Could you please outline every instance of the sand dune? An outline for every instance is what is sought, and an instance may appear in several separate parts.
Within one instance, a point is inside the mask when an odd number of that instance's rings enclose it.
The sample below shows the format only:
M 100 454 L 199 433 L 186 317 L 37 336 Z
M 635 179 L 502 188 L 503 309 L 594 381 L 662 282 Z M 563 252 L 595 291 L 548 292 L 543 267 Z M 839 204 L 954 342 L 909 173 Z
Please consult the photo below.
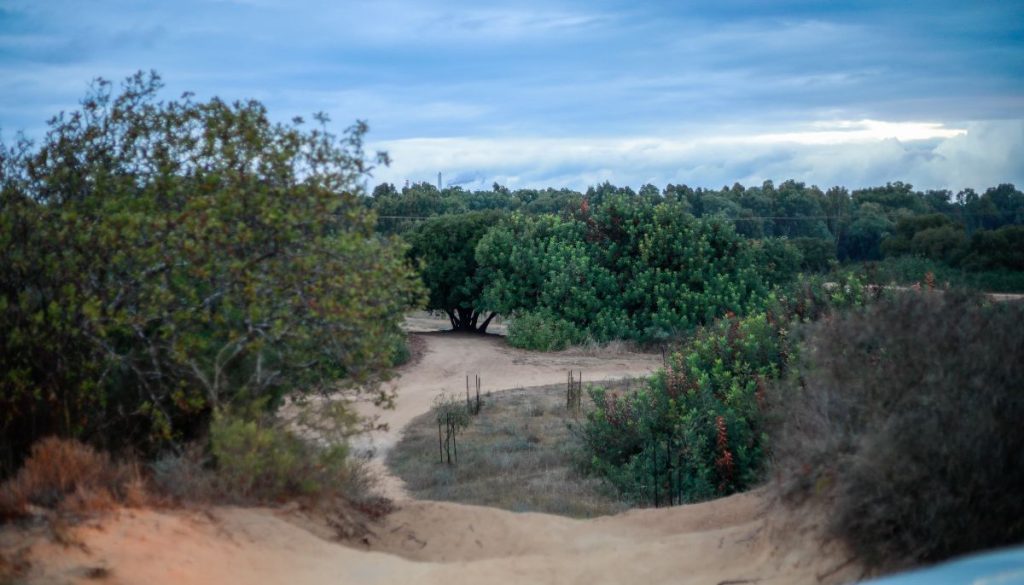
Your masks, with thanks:
M 594 520 L 577 520 L 542 514 L 521 514 L 483 507 L 407 500 L 399 482 L 378 465 L 388 491 L 398 498 L 396 511 L 356 542 L 342 543 L 311 530 L 293 510 L 221 507 L 206 512 L 182 511 L 123 510 L 72 529 L 72 538 L 82 546 L 64 546 L 50 542 L 36 542 L 29 554 L 34 566 L 28 581 L 36 583 L 96 582 L 135 584 L 247 583 L 251 584 L 430 583 L 696 583 L 716 585 L 750 583 L 839 583 L 858 576 L 834 543 L 822 546 L 813 517 L 795 517 L 773 506 L 762 491 L 702 504 L 655 510 L 638 510 Z M 642 375 L 658 367 L 659 357 L 625 352 L 537 354 L 510 349 L 500 338 L 428 333 L 423 358 L 403 371 L 397 381 L 398 408 L 382 417 L 391 429 L 370 438 L 362 447 L 375 449 L 378 459 L 393 445 L 405 423 L 428 409 L 435 395 L 442 390 L 464 391 L 464 375 L 480 373 L 487 391 L 561 382 L 569 368 L 582 369 L 586 380 Z

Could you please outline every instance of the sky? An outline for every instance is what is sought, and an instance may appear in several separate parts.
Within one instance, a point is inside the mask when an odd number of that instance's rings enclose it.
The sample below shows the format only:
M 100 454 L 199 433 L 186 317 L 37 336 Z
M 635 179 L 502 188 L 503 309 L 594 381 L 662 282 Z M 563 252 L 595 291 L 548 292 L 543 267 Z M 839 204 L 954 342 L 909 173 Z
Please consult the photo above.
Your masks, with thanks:
M 1024 0 L 870 0 L 846 2 L 795 0 L 529 0 L 514 2 L 451 0 L 163 0 L 0 0 L 0 133 L 8 142 L 18 130 L 37 140 L 44 135 L 48 117 L 75 108 L 96 76 L 118 81 L 141 69 L 160 72 L 169 99 L 191 90 L 200 98 L 259 99 L 278 121 L 325 111 L 338 133 L 357 119 L 369 122 L 368 148 L 388 151 L 392 165 L 375 169 L 368 184 L 430 181 L 480 190 L 497 182 L 510 187 L 585 188 L 605 181 L 628 186 L 679 184 L 708 187 L 794 179 L 821 186 L 863 187 L 901 180 L 922 189 L 982 189 L 1008 181 L 1024 187 Z

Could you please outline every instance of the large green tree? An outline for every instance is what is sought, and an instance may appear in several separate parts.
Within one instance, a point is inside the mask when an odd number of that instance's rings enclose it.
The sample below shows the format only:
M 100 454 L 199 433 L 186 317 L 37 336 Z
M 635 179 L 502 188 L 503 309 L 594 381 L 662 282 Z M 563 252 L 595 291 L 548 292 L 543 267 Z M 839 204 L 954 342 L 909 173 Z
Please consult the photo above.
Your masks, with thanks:
M 429 291 L 427 309 L 441 311 L 447 314 L 454 330 L 485 332 L 497 312 L 490 311 L 482 320 L 481 296 L 486 282 L 485 276 L 479 271 L 475 252 L 478 243 L 487 231 L 498 222 L 502 214 L 492 211 L 479 211 L 452 215 L 442 215 L 421 222 L 405 236 L 411 245 L 410 256 L 420 264 L 422 278 Z
M 404 311 L 419 300 L 420 288 L 398 241 L 376 236 L 374 215 L 360 201 L 360 186 L 372 165 L 361 146 L 366 127 L 360 122 L 338 137 L 325 131 L 326 117 L 310 130 L 298 118 L 289 125 L 273 124 L 259 102 L 195 101 L 187 94 L 179 100 L 158 101 L 159 77 L 140 73 L 129 79 L 116 96 L 111 84 L 100 80 L 77 111 L 55 117 L 39 147 L 24 141 L 0 147 L 0 439 L 9 463 L 36 437 L 55 433 L 100 442 L 155 447 L 198 433 L 212 411 L 235 401 L 257 399 L 273 405 L 290 393 L 337 388 L 340 379 L 359 386 L 376 379 L 387 367 Z
M 726 222 L 693 218 L 680 203 L 670 200 L 659 204 L 606 187 L 602 202 L 591 207 L 588 200 L 567 217 L 515 215 L 486 234 L 477 247 L 477 259 L 486 283 L 483 296 L 485 305 L 506 314 L 530 315 L 528 322 L 542 326 L 573 327 L 580 333 L 601 341 L 619 338 L 650 340 L 681 334 L 728 311 L 745 312 L 767 291 L 765 273 L 758 268 L 759 253 Z

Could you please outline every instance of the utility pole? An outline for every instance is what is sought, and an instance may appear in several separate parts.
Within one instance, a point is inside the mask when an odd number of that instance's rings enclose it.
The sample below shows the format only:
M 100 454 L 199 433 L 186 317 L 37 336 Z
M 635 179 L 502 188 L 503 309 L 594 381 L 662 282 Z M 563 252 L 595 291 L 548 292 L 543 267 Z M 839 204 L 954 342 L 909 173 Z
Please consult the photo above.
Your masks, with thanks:
M 437 185 L 438 191 L 442 191 L 442 173 L 438 171 Z

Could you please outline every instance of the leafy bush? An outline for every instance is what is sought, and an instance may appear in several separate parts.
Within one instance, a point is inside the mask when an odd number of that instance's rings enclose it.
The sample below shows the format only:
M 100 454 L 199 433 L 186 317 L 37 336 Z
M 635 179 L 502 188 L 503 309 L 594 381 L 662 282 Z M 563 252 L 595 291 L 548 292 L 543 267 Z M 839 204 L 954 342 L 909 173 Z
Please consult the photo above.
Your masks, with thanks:
M 575 325 L 563 319 L 557 317 L 545 311 L 534 311 L 521 314 L 510 321 L 507 334 L 507 340 L 510 345 L 526 349 L 545 351 L 551 351 L 560 350 L 584 341 L 584 337 Z
M 606 477 L 631 499 L 654 501 L 656 492 L 667 502 L 667 493 L 679 494 L 681 501 L 699 501 L 748 489 L 762 478 L 769 446 L 766 432 L 769 385 L 785 371 L 797 348 L 789 340 L 789 329 L 802 322 L 820 319 L 835 310 L 871 302 L 875 296 L 855 278 L 828 286 L 819 278 L 798 281 L 768 300 L 768 310 L 741 318 L 731 314 L 699 330 L 670 357 L 668 368 L 651 377 L 636 391 L 622 394 L 595 387 L 590 393 L 596 408 L 588 416 L 582 431 L 591 469 Z
M 847 542 L 866 563 L 889 568 L 942 559 L 980 549 L 1020 542 L 1024 537 L 1024 424 L 1024 306 L 1017 304 L 984 304 L 961 295 L 948 293 L 907 293 L 885 302 L 810 325 L 797 373 L 784 386 L 777 407 L 779 420 L 774 443 L 779 477 L 788 496 L 805 497 L 819 492 L 827 494 L 833 531 Z
M 606 476 L 628 496 L 637 499 L 652 499 L 655 488 L 662 494 L 678 491 L 686 501 L 698 501 L 746 489 L 760 479 L 764 460 L 763 411 L 767 379 L 775 378 L 784 367 L 788 353 L 783 324 L 763 312 L 746 318 L 728 317 L 698 332 L 687 345 L 671 357 L 669 368 L 650 378 L 643 387 L 630 394 L 609 393 L 599 388 L 590 390 L 596 409 L 589 415 L 583 433 L 595 469 Z M 655 471 L 660 478 L 655 487 Z
M 963 263 L 968 270 L 1003 270 L 1019 272 L 1024 270 L 1024 226 L 1006 226 L 990 231 L 984 230 L 976 232 L 972 235 L 967 256 Z
M 565 329 L 556 322 L 563 319 L 580 331 L 582 336 L 601 342 L 619 339 L 646 341 L 678 336 L 729 311 L 744 313 L 756 308 L 768 292 L 769 278 L 788 279 L 785 267 L 771 263 L 760 264 L 758 252 L 727 223 L 716 219 L 697 220 L 680 203 L 666 202 L 654 205 L 648 199 L 607 192 L 592 208 L 586 199 L 568 218 L 513 215 L 482 237 L 476 251 L 481 273 L 486 277 L 483 304 L 505 315 L 541 312 L 545 320 L 526 319 L 531 326 L 558 331 Z M 793 249 L 767 244 L 787 265 L 794 264 Z
M 414 228 L 406 233 L 405 237 L 410 244 L 409 254 L 419 265 L 422 278 L 429 292 L 426 308 L 433 311 L 444 311 L 449 317 L 453 329 L 458 330 L 485 332 L 494 315 L 484 316 L 480 307 L 485 281 L 478 265 L 475 254 L 478 241 L 501 217 L 500 213 L 489 211 L 479 211 L 453 215 L 439 216 L 421 222 Z
M 800 250 L 802 258 L 800 264 L 800 269 L 809 272 L 827 272 L 837 260 L 836 244 L 833 240 L 824 238 L 811 238 L 803 237 L 790 240 L 792 244 Z
M 798 273 L 803 263 L 803 254 L 800 248 L 786 238 L 768 238 L 760 240 L 756 240 L 751 243 L 764 279 L 769 286 L 781 285 L 792 281 Z
M 285 499 L 289 497 L 317 495 L 334 488 L 348 475 L 347 447 L 343 445 L 320 447 L 304 441 L 288 430 L 263 417 L 242 416 L 235 414 L 220 414 L 215 416 L 210 428 L 210 448 L 219 485 L 224 495 L 230 495 L 241 501 Z
M 14 467 L 35 439 L 53 433 L 113 447 L 132 445 L 148 454 L 202 434 L 211 412 L 238 399 L 267 398 L 272 405 L 288 394 L 337 384 L 340 379 L 368 384 L 389 365 L 391 356 L 379 348 L 400 331 L 399 321 L 421 292 L 400 243 L 374 234 L 375 219 L 360 201 L 361 180 L 372 166 L 361 146 L 366 127 L 359 123 L 339 138 L 320 128 L 306 130 L 298 119 L 291 125 L 272 124 L 261 103 L 181 100 L 158 101 L 159 78 L 137 74 L 115 96 L 109 83 L 100 81 L 78 111 L 56 117 L 38 149 L 26 142 L 0 146 L 0 332 L 0 476 Z

